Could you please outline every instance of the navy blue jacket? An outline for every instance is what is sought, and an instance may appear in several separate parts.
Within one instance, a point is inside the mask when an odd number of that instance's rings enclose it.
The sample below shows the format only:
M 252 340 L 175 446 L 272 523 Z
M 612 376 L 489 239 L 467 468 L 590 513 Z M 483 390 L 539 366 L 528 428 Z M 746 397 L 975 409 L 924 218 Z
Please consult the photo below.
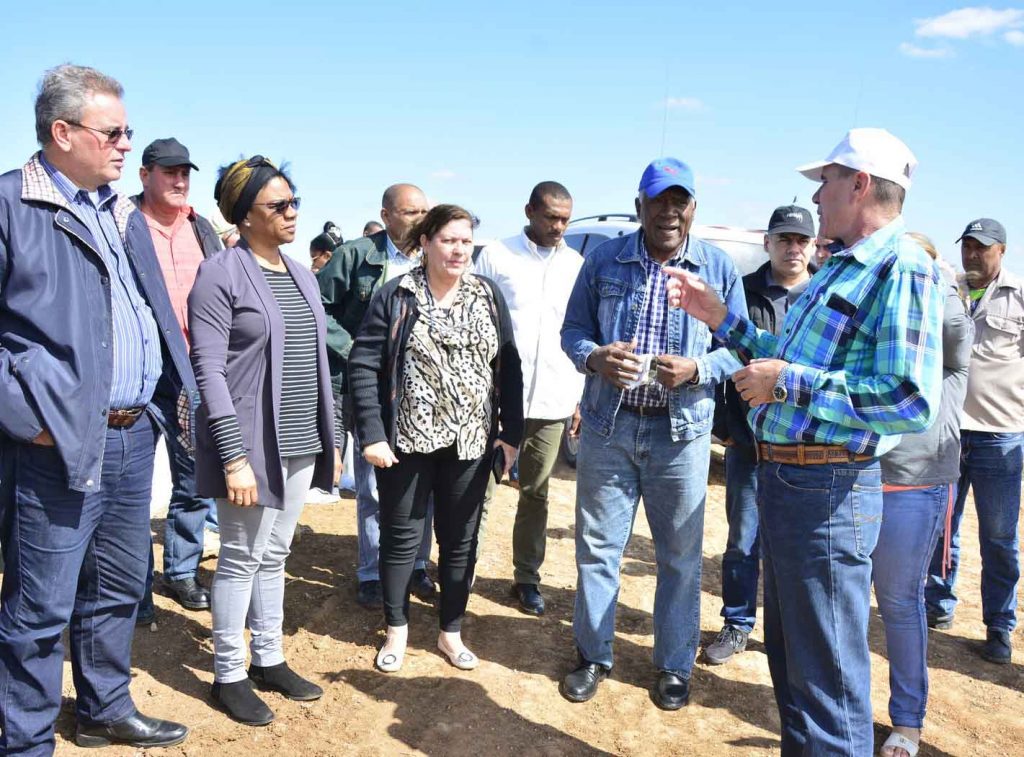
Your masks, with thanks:
M 45 428 L 51 433 L 64 466 L 69 489 L 82 492 L 99 490 L 112 376 L 112 355 L 103 345 L 113 341 L 109 273 L 86 226 L 75 217 L 35 155 L 22 169 L 0 175 L 0 457 L 10 456 L 13 442 L 29 442 Z M 142 294 L 152 311 L 162 337 L 163 372 L 148 411 L 175 426 L 176 420 L 165 416 L 183 408 L 190 415 L 199 400 L 185 342 L 173 312 L 145 220 L 126 197 L 118 197 L 114 209 L 115 219 Z

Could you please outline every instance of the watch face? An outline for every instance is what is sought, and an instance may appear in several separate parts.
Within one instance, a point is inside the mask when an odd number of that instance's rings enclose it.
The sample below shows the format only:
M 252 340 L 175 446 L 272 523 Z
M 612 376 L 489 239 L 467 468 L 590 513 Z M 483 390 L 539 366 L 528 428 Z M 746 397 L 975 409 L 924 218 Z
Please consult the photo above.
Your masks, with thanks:
M 779 402 L 785 401 L 787 397 L 787 391 L 785 387 L 781 386 L 776 386 L 773 390 L 773 395 L 775 400 Z

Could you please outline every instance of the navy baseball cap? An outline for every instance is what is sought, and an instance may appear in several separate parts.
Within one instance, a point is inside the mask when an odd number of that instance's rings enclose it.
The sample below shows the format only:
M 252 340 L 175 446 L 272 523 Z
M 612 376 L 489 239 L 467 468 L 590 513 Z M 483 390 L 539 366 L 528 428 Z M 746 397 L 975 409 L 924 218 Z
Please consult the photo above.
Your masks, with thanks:
M 794 205 L 777 207 L 773 212 L 769 221 L 767 232 L 773 234 L 794 233 L 809 237 L 815 237 L 814 224 L 810 213 L 807 209 Z
M 687 164 L 677 159 L 667 157 L 658 159 L 652 162 L 645 168 L 639 184 L 638 191 L 644 194 L 649 198 L 655 197 L 671 187 L 676 186 L 683 188 L 690 196 L 695 196 L 695 184 L 693 172 Z
M 1002 224 L 995 220 L 990 218 L 980 218 L 969 223 L 962 234 L 955 242 L 959 242 L 966 237 L 970 237 L 987 246 L 997 243 L 1006 244 L 1006 231 Z
M 142 166 L 158 165 L 168 167 L 187 165 L 198 171 L 198 167 L 191 162 L 188 149 L 174 138 L 165 138 L 155 140 L 146 147 L 142 156 Z

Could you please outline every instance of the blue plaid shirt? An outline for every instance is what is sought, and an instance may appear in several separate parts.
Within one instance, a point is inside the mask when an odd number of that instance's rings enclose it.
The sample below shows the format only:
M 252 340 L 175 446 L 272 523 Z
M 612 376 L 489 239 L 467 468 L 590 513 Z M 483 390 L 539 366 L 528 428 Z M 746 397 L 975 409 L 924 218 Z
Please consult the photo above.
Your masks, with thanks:
M 94 197 L 87 191 L 79 188 L 40 155 L 40 161 L 55 186 L 68 203 L 71 210 L 89 230 L 110 275 L 112 330 L 112 379 L 110 401 L 110 409 L 126 409 L 149 404 L 162 371 L 162 356 L 159 330 L 149 305 L 139 292 L 134 273 L 115 222 L 112 211 L 117 194 L 107 185 L 100 187 Z
M 778 358 L 791 363 L 782 375 L 788 392 L 786 402 L 761 404 L 747 415 L 757 441 L 780 444 L 803 443 L 841 445 L 856 453 L 880 456 L 897 445 L 901 434 L 922 431 L 933 422 L 939 407 L 942 373 L 942 320 L 945 292 L 937 266 L 909 236 L 901 216 L 850 248 L 835 253 L 811 280 L 808 287 L 787 312 L 779 337 L 755 327 L 749 320 L 730 313 L 714 334 L 729 346 L 754 357 Z
M 689 235 L 683 246 L 667 263 L 662 264 L 650 257 L 642 237 L 640 243 L 641 261 L 646 273 L 646 291 L 636 331 L 637 345 L 634 351 L 636 355 L 662 355 L 668 352 L 667 316 L 668 310 L 666 285 L 667 277 L 661 269 L 665 266 L 679 266 L 688 249 Z M 624 390 L 622 403 L 628 406 L 653 408 L 666 407 L 668 400 L 667 390 L 661 383 L 654 382 L 632 389 Z

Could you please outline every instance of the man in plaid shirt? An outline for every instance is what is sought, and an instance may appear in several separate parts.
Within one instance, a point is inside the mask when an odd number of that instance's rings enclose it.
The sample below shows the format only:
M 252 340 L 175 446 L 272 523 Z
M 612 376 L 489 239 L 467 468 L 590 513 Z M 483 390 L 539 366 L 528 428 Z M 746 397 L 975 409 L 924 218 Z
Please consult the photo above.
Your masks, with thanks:
M 905 235 L 902 206 L 917 159 L 901 141 L 883 129 L 852 129 L 826 160 L 799 169 L 805 176 L 822 183 L 812 199 L 818 206 L 821 235 L 837 241 L 836 250 L 787 313 L 780 337 L 764 332 L 723 304 L 712 288 L 686 271 L 670 271 L 669 301 L 712 327 L 716 336 L 752 362 L 733 376 L 738 390 L 752 408 L 749 417 L 759 452 L 758 495 L 763 550 L 765 643 L 781 720 L 783 754 L 861 755 L 873 753 L 869 650 L 867 642 L 872 553 L 881 525 L 882 493 L 878 457 L 897 445 L 901 434 L 922 431 L 934 420 L 941 392 L 941 320 L 944 296 L 937 267 L 920 247 Z

